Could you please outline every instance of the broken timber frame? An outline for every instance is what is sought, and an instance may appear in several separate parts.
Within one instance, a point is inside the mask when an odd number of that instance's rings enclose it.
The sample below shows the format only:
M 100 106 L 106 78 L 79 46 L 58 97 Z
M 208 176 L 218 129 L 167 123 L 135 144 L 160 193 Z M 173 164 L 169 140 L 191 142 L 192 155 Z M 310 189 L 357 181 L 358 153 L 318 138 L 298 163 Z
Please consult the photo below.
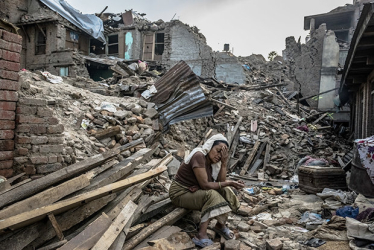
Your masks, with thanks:
M 48 214 L 51 213 L 57 214 L 65 211 L 69 209 L 80 205 L 80 204 L 88 202 L 112 193 L 117 192 L 133 185 L 144 181 L 155 176 L 159 175 L 168 168 L 165 166 L 161 166 L 156 169 L 150 170 L 143 174 L 138 175 L 103 187 L 98 189 L 67 200 L 61 201 L 51 205 L 40 208 L 11 217 L 0 221 L 0 233 L 2 233 L 9 229 L 13 230 L 29 224 L 42 219 Z
M 94 156 L 82 161 L 69 166 L 38 179 L 11 190 L 1 195 L 0 200 L 0 209 L 6 205 L 11 203 L 22 199 L 32 195 L 52 185 L 78 174 L 91 169 L 101 164 L 107 160 L 117 155 L 121 152 L 135 147 L 143 143 L 143 139 L 140 139 L 103 153 Z
M 248 168 L 252 162 L 261 143 L 261 141 L 256 141 L 256 142 L 253 148 L 244 165 L 240 173 L 241 176 L 244 176 L 245 175 Z

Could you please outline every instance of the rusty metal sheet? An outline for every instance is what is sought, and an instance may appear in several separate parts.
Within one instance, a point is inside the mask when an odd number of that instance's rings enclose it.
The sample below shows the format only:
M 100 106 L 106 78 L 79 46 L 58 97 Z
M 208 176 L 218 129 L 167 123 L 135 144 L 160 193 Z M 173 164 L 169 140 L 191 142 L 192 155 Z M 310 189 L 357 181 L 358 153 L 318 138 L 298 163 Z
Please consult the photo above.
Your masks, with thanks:
M 199 78 L 195 75 L 191 69 L 184 61 L 181 61 L 173 67 L 162 77 L 154 84 L 158 92 L 152 97 L 151 101 L 155 103 L 160 116 L 161 121 L 166 128 L 170 125 L 180 121 L 205 117 L 213 115 L 213 107 L 209 100 L 205 96 L 200 84 Z

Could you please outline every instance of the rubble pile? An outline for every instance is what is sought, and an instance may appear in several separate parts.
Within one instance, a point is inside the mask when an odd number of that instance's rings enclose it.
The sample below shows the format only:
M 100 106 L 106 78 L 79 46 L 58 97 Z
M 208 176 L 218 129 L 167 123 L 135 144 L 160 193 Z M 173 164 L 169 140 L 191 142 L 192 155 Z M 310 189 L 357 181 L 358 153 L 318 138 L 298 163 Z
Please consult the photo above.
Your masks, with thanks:
M 103 249 L 163 249 L 166 245 L 171 249 L 195 249 L 191 239 L 197 231 L 201 214 L 174 207 L 168 197 L 168 189 L 184 157 L 194 148 L 216 133 L 224 133 L 228 139 L 230 147 L 228 167 L 230 180 L 244 180 L 246 187 L 237 193 L 241 203 L 239 211 L 230 215 L 227 226 L 235 232 L 236 240 L 225 240 L 212 231 L 215 221 L 210 224 L 209 235 L 216 243 L 207 249 L 309 249 L 316 246 L 320 249 L 348 249 L 362 232 L 355 229 L 357 222 L 363 229 L 370 228 L 370 216 L 371 200 L 355 193 L 332 189 L 329 183 L 324 188 L 316 192 L 305 187 L 300 169 L 314 165 L 327 171 L 343 168 L 345 158 L 352 148 L 344 133 L 344 127 L 335 128 L 327 113 L 321 113 L 297 103 L 293 95 L 286 97 L 275 78 L 246 86 L 228 84 L 209 79 L 201 79 L 201 87 L 214 108 L 214 116 L 184 121 L 172 125 L 165 134 L 155 104 L 138 97 L 122 97 L 93 93 L 91 89 L 93 82 L 84 78 L 61 78 L 23 70 L 20 74 L 21 91 L 20 98 L 44 99 L 48 103 L 54 103 L 53 114 L 63 126 L 63 146 L 72 158 L 71 162 L 63 160 L 64 167 L 51 172 L 34 176 L 31 182 L 24 173 L 4 182 L 0 205 L 0 249 L 32 249 L 44 247 L 48 249 Z M 368 238 L 372 235 L 369 231 L 365 231 Z M 52 84 L 50 79 L 61 82 Z

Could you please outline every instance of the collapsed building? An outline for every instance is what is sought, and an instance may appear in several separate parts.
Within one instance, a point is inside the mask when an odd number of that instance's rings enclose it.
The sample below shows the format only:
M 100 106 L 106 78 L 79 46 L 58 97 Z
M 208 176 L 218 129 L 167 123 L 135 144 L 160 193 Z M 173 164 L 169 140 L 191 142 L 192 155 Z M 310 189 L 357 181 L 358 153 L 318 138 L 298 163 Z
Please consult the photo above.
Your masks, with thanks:
M 267 62 L 261 54 L 237 58 L 227 52 L 213 52 L 197 29 L 176 20 L 169 22 L 148 22 L 142 15 L 131 11 L 121 14 L 100 13 L 89 17 L 103 23 L 103 35 L 96 36 L 76 23 L 82 16 L 67 17 L 65 11 L 77 14 L 63 1 L 6 2 L 1 15 L 16 21 L 17 27 L 5 21 L 0 22 L 0 172 L 0 197 L 0 249 L 159 249 L 195 249 L 191 239 L 200 221 L 200 212 L 175 207 L 168 198 L 170 184 L 185 156 L 215 133 L 225 133 L 229 144 L 228 179 L 245 181 L 246 188 L 237 192 L 242 204 L 237 213 L 230 213 L 227 226 L 234 231 L 237 240 L 226 240 L 210 229 L 209 236 L 216 242 L 209 249 L 309 249 L 314 246 L 323 249 L 345 249 L 373 245 L 372 216 L 371 212 L 374 197 L 370 172 L 362 167 L 359 177 L 353 171 L 360 160 L 353 148 L 352 139 L 372 135 L 370 116 L 372 100 L 370 57 L 373 4 L 366 5 L 354 35 L 343 74 L 339 105 L 344 106 L 348 98 L 355 113 L 350 116 L 354 125 L 349 130 L 335 121 L 325 109 L 313 107 L 313 101 L 320 105 L 323 101 L 309 99 L 322 94 L 320 85 L 314 94 L 299 96 L 300 71 L 296 74 L 296 65 L 304 61 L 292 53 L 301 52 L 302 56 L 320 46 L 324 47 L 320 63 L 310 68 L 310 79 L 322 69 L 327 75 L 319 76 L 320 84 L 335 81 L 336 42 L 333 34 L 324 27 L 315 30 L 311 39 L 305 46 L 289 40 L 297 50 L 286 50 L 286 57 Z M 361 218 L 353 219 L 345 210 L 360 212 Z M 144 63 L 137 60 L 145 60 L 154 70 L 143 69 Z M 33 55 L 45 46 L 45 54 Z M 43 43 L 35 43 L 37 33 Z M 9 15 L 12 10 L 24 14 Z M 213 220 L 208 229 L 215 228 Z M 22 36 L 15 34 L 18 27 Z M 139 68 L 131 68 L 134 62 Z
M 298 83 L 295 89 L 300 89 L 300 93 L 304 96 L 317 96 L 314 98 L 310 98 L 307 102 L 312 107 L 322 111 L 327 111 L 331 113 L 334 121 L 348 124 L 349 118 L 349 107 L 341 107 L 342 111 L 336 112 L 336 98 L 340 84 L 341 72 L 344 67 L 345 62 L 353 35 L 364 4 L 370 1 L 360 0 L 361 1 L 354 0 L 352 4 L 347 4 L 343 6 L 326 13 L 304 17 L 304 30 L 309 30 L 310 33 L 307 38 L 305 45 L 295 41 L 295 37 L 290 37 L 286 39 L 286 48 L 283 52 L 283 56 L 286 61 L 290 62 L 291 73 L 294 75 L 293 80 Z

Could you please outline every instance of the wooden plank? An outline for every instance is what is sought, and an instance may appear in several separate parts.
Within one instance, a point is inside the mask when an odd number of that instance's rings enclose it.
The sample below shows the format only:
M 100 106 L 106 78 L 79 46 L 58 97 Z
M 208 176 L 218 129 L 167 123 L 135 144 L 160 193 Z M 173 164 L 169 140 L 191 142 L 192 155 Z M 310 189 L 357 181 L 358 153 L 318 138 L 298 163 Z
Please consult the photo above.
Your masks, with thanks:
M 323 119 L 329 114 L 327 113 L 324 114 L 312 123 L 314 126 L 316 124 Z
M 57 214 L 65 211 L 74 207 L 78 206 L 83 203 L 102 197 L 109 194 L 117 192 L 135 184 L 156 176 L 161 174 L 163 171 L 167 170 L 167 166 L 161 166 L 156 169 L 151 170 L 146 173 L 135 176 L 103 187 L 96 190 L 91 191 L 85 194 L 47 206 L 17 215 L 0 221 L 0 232 L 3 233 L 7 229 L 13 230 L 26 225 L 45 218 L 46 214 L 51 213 Z
M 182 229 L 176 226 L 172 226 L 167 225 L 163 226 L 152 234 L 146 238 L 137 246 L 133 249 L 136 250 L 141 249 L 141 248 L 149 246 L 148 242 L 154 241 L 160 239 L 167 237 L 172 234 L 175 233 L 182 231 Z
M 12 177 L 7 180 L 9 184 L 10 183 L 11 184 L 12 183 L 19 178 L 25 175 L 25 173 L 22 173 L 17 175 L 13 177 Z
M 265 168 L 268 163 L 269 163 L 270 159 L 270 158 L 271 142 L 268 142 L 266 146 L 265 154 L 264 158 L 264 162 L 263 167 Z
M 176 209 L 164 217 L 145 228 L 139 233 L 133 237 L 128 241 L 127 241 L 123 247 L 123 250 L 131 250 L 149 236 L 165 225 L 169 225 L 174 223 L 181 218 L 189 213 L 189 211 L 183 208 L 176 208 Z
M 54 215 L 52 214 L 48 214 L 49 221 L 50 221 L 54 230 L 56 234 L 56 235 L 60 241 L 64 239 L 64 236 L 60 226 L 57 221 Z
M 146 160 L 149 156 L 153 154 L 154 150 L 146 148 L 140 150 L 131 156 L 122 161 L 117 164 L 111 169 L 101 174 L 95 178 L 89 186 L 79 191 L 74 195 L 79 195 L 96 189 L 112 183 L 120 179 L 128 174 L 135 169 L 135 167 L 139 165 L 142 161 Z
M 261 164 L 260 162 L 260 164 L 256 164 L 255 166 L 255 164 L 259 159 L 261 155 L 264 150 L 266 145 L 267 145 L 267 141 L 263 142 L 261 146 L 256 155 L 255 159 L 253 160 L 253 164 L 251 166 L 249 170 L 249 175 L 252 175 L 257 169 Z
M 125 242 L 126 238 L 126 234 L 122 231 L 122 233 L 121 231 L 117 238 L 110 247 L 109 250 L 122 250 L 122 248 Z
M 0 191 L 0 195 L 4 194 L 5 193 L 9 192 L 9 191 L 21 186 L 31 181 L 30 177 L 29 179 L 26 179 L 16 184 L 11 186 L 5 190 L 4 189 L 1 193 Z
M 123 229 L 134 213 L 137 207 L 137 205 L 131 201 L 130 200 L 126 206 L 125 206 L 121 212 L 116 218 L 103 235 L 99 240 L 94 246 L 91 250 L 100 250 L 109 249 L 109 248 L 113 243 L 119 234 Z
M 219 101 L 214 99 L 211 99 L 211 101 L 212 101 L 219 104 L 224 106 L 228 108 L 234 110 L 238 110 L 236 108 L 230 105 Z
M 58 248 L 62 246 L 68 242 L 67 240 L 61 240 L 63 241 L 56 242 L 44 247 L 36 249 L 39 250 L 53 250 Z
M 241 116 L 239 116 L 239 118 L 232 132 L 231 131 L 231 135 L 230 140 L 228 140 L 229 147 L 230 149 L 233 141 L 233 139 L 234 139 L 237 132 L 243 120 L 243 117 Z
M 77 191 L 89 185 L 92 175 L 88 174 L 89 175 L 85 174 L 63 183 L 55 187 L 46 190 L 38 194 L 16 203 L 0 211 L 0 219 L 8 218 L 15 215 L 51 204 L 59 200 L 67 195 Z
M 146 210 L 136 219 L 132 225 L 133 226 L 134 226 L 147 220 L 164 211 L 169 208 L 172 208 L 173 206 L 170 199 L 166 199 L 152 205 Z
M 104 213 L 89 225 L 79 234 L 62 247 L 57 250 L 78 250 L 91 249 L 100 238 L 104 232 L 108 229 L 112 222 L 108 216 Z
M 96 132 L 96 134 L 94 135 L 96 139 L 100 140 L 108 137 L 112 137 L 113 136 L 121 133 L 121 128 L 120 126 L 116 126 L 114 127 L 113 127 Z
M 22 199 L 30 196 L 52 185 L 57 183 L 88 170 L 99 165 L 105 161 L 117 155 L 121 152 L 137 146 L 138 145 L 143 143 L 142 139 L 137 140 L 122 146 L 94 156 L 82 161 L 69 166 L 28 183 L 25 184 L 20 187 L 14 189 L 0 196 L 0 208 L 11 203 Z
M 220 106 L 219 110 L 215 113 L 213 117 L 215 118 L 216 117 L 220 114 L 225 107 L 226 106 L 221 105 L 223 106 Z
M 240 173 L 241 176 L 244 176 L 245 175 L 247 170 L 254 158 L 259 147 L 261 143 L 261 141 L 257 141 L 254 146 L 244 165 Z
M 42 245 L 49 240 L 55 237 L 56 234 L 50 222 L 41 221 L 33 224 L 18 231 L 13 235 L 0 243 L 0 250 L 5 250 L 9 249 L 16 250 L 21 250 L 28 246 L 32 249 L 34 249 Z M 115 195 L 114 194 L 92 201 L 76 209 L 70 210 L 61 215 L 56 216 L 56 219 L 60 226 L 63 231 L 67 230 L 77 224 L 81 222 L 88 217 L 95 213 L 103 207 L 110 201 L 114 199 Z M 7 246 L 5 249 L 1 247 L 2 246 Z
M 203 145 L 204 143 L 208 138 L 211 133 L 212 133 L 213 129 L 209 129 L 209 130 L 204 137 L 200 142 L 198 145 L 199 146 Z

